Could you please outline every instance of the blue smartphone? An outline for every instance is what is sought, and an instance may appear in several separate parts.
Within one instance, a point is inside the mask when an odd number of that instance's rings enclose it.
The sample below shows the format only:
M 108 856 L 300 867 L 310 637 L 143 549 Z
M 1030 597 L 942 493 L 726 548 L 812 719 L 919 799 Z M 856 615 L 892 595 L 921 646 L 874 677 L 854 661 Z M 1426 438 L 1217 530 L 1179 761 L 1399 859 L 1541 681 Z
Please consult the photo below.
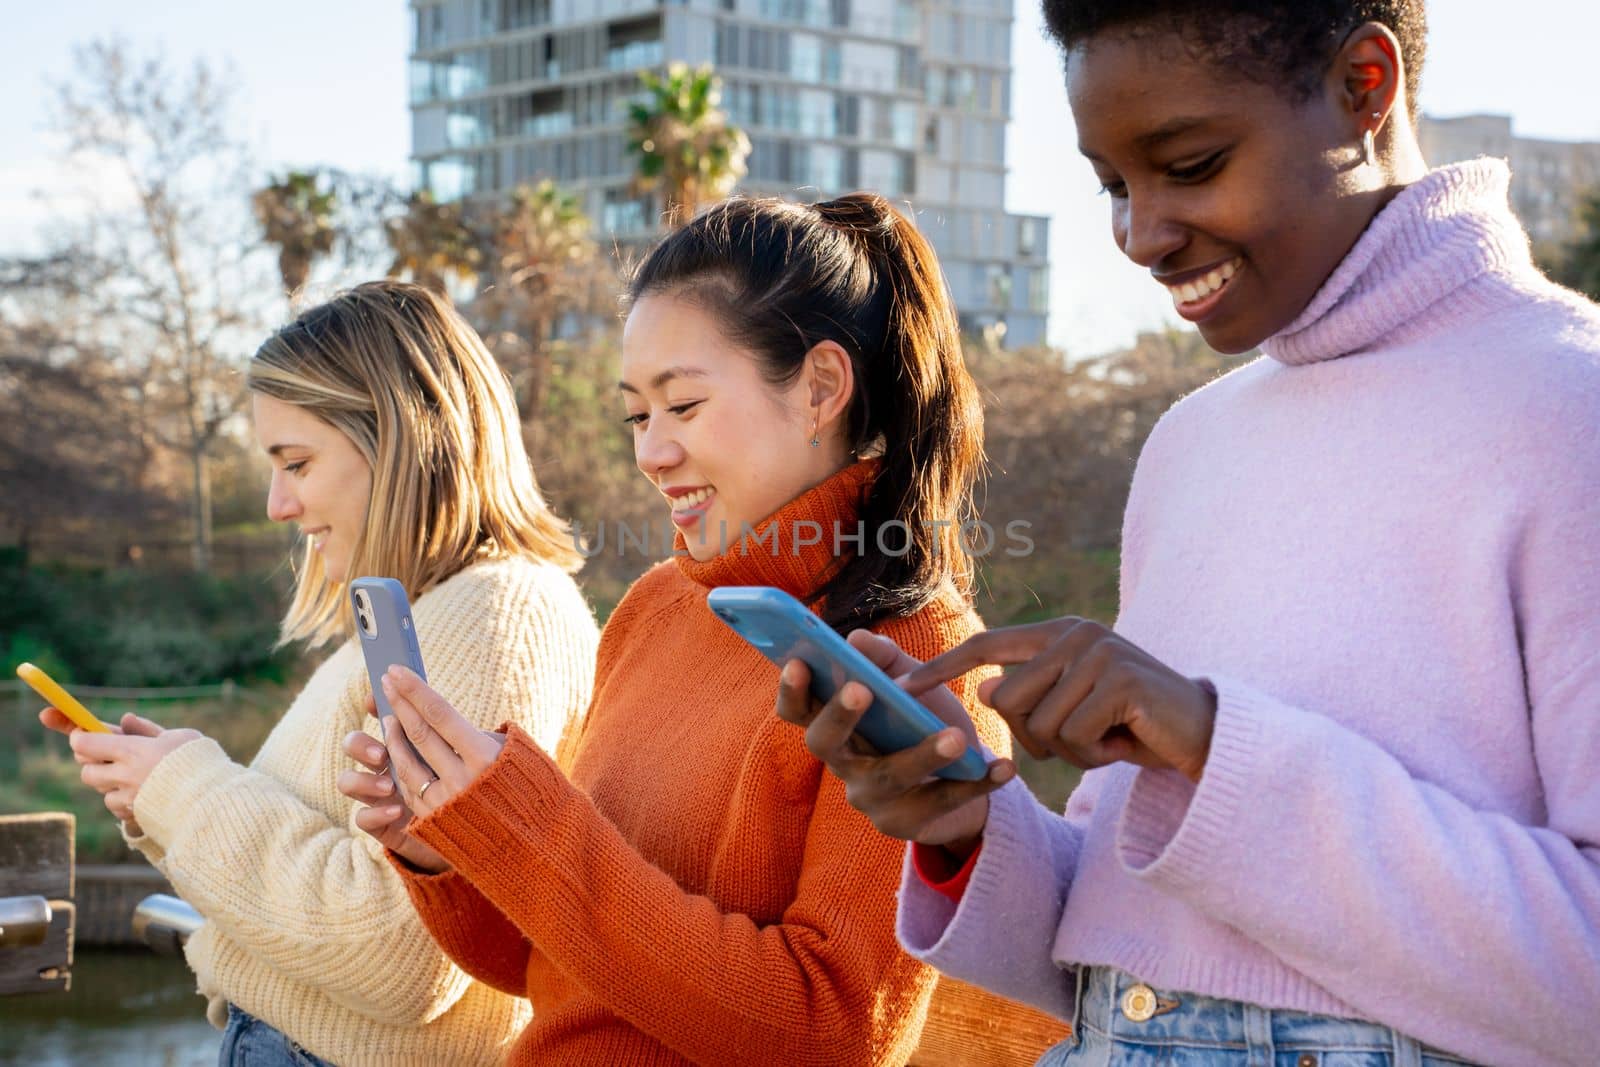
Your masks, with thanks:
M 727 587 L 712 589 L 707 604 L 720 619 L 779 667 L 793 659 L 801 659 L 811 670 L 811 693 L 826 703 L 849 680 L 865 685 L 875 698 L 858 723 L 857 732 L 882 753 L 907 749 L 948 726 L 795 598 L 774 587 Z M 935 772 L 941 778 L 978 781 L 987 774 L 983 755 L 970 746 L 957 760 Z
M 422 659 L 404 587 L 395 579 L 379 577 L 360 577 L 350 583 L 349 591 L 359 639 L 386 746 L 403 743 L 414 758 L 432 774 L 433 770 L 411 744 L 403 729 L 393 717 L 393 712 L 384 694 L 380 680 L 389 667 L 396 664 L 404 665 L 426 681 Z M 391 759 L 390 772 L 398 790 L 400 783 Z

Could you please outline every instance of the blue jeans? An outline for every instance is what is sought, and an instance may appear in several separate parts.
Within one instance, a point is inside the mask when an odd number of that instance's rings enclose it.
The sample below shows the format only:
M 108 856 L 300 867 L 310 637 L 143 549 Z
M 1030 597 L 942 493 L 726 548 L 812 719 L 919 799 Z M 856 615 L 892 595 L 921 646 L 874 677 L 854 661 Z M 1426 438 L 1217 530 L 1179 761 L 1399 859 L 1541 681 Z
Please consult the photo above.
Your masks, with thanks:
M 228 1008 L 228 1022 L 223 1035 L 219 1057 L 219 1067 L 333 1067 L 333 1065 L 305 1050 L 274 1027 L 230 1004 Z
M 1380 1024 L 1262 1007 L 1237 1001 L 1152 989 L 1128 974 L 1109 967 L 1086 967 L 1080 972 L 1073 1037 L 1045 1052 L 1036 1067 L 1343 1067 L 1461 1067 L 1467 1060 L 1425 1046 Z

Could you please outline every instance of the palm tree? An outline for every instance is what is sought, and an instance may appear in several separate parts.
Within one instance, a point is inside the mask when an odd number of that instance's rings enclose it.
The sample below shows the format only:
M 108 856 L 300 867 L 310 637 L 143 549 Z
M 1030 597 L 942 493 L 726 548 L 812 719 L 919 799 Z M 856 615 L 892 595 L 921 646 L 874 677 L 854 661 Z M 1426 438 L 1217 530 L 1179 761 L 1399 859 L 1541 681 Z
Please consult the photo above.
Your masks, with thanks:
M 743 130 L 730 124 L 727 114 L 720 106 L 721 80 L 707 64 L 692 70 L 677 61 L 669 66 L 664 77 L 648 70 L 639 75 L 645 97 L 629 104 L 628 150 L 638 156 L 637 186 L 644 191 L 664 186 L 667 223 L 673 227 L 687 221 L 701 204 L 727 196 L 746 173 L 751 144 Z
M 478 298 L 477 309 L 481 315 L 513 326 L 526 353 L 522 401 L 523 416 L 537 426 L 552 372 L 548 341 L 551 329 L 563 307 L 580 308 L 597 252 L 591 236 L 591 223 L 578 197 L 547 178 L 533 185 L 521 185 L 512 191 L 508 208 L 495 217 L 492 240 L 492 285 Z
M 331 252 L 335 244 L 336 228 L 334 219 L 337 197 L 333 189 L 323 189 L 318 174 L 291 170 L 281 178 L 273 180 L 252 195 L 252 206 L 266 242 L 278 248 L 280 274 L 286 297 L 294 303 L 306 282 L 316 259 Z
M 426 189 L 409 195 L 403 213 L 385 221 L 385 235 L 394 257 L 387 273 L 391 277 L 409 276 L 418 284 L 446 295 L 449 276 L 465 282 L 476 279 L 482 260 L 479 238 L 468 223 L 460 203 L 438 203 Z

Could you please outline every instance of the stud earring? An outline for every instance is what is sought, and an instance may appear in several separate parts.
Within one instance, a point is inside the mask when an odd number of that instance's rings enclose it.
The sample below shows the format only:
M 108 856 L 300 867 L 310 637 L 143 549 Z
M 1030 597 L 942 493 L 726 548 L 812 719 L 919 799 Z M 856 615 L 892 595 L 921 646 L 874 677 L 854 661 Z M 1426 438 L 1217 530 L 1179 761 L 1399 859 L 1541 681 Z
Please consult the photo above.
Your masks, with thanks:
M 1366 165 L 1371 166 L 1377 166 L 1377 158 L 1375 140 L 1376 125 L 1367 129 L 1363 135 L 1362 142 L 1363 157 Z M 1371 116 L 1375 123 L 1381 123 L 1381 112 L 1374 112 Z

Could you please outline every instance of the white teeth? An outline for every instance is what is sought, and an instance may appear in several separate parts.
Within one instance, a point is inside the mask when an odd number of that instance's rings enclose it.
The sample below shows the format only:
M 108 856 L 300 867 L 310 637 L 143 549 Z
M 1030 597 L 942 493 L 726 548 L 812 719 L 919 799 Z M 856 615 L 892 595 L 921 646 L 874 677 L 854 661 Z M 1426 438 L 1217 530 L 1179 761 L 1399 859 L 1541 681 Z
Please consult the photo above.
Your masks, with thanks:
M 1177 286 L 1168 286 L 1175 303 L 1180 305 L 1197 302 L 1211 295 L 1233 277 L 1241 261 L 1236 258 L 1213 270 L 1202 278 Z
M 672 502 L 674 510 L 686 510 L 698 506 L 713 495 L 713 490 L 708 487 L 674 498 Z

